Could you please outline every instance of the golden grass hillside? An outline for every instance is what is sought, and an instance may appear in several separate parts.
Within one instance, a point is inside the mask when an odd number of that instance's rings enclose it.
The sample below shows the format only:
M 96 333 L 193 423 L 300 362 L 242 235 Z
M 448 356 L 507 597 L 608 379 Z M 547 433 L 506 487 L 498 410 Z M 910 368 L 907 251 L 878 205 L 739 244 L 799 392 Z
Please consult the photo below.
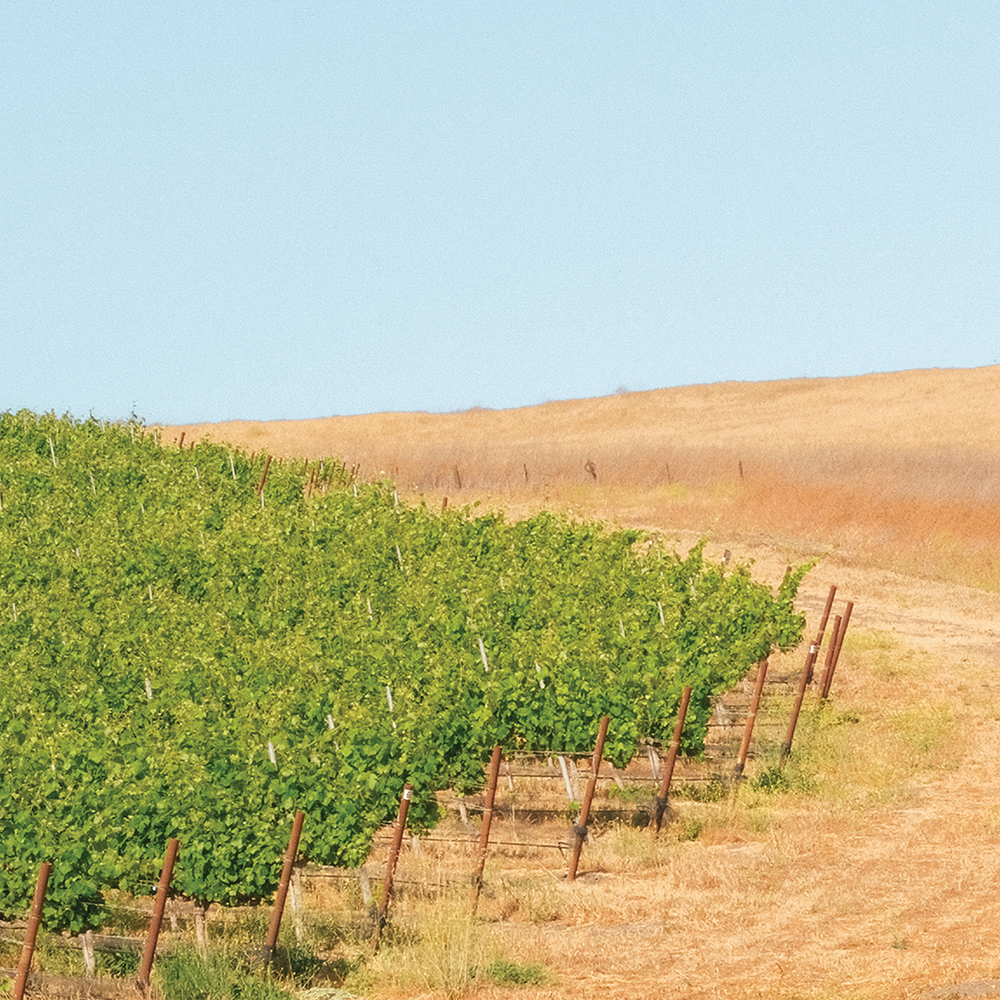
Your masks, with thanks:
M 309 459 L 338 455 L 364 479 L 391 478 L 405 494 L 432 502 L 479 503 L 518 515 L 546 506 L 586 517 L 669 532 L 680 530 L 778 541 L 794 549 L 992 589 L 1000 589 L 1000 565 L 995 546 L 1000 520 L 1000 365 L 975 369 L 923 370 L 842 378 L 703 385 L 567 401 L 502 411 L 478 409 L 449 414 L 397 413 L 291 421 L 225 423 L 163 428 L 164 442 L 209 438 L 255 452 Z

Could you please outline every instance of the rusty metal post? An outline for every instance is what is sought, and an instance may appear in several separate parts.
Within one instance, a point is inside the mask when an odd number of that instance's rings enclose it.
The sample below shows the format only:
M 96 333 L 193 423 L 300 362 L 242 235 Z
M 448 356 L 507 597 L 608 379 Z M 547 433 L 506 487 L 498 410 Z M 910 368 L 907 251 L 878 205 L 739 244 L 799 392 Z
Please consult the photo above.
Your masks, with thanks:
M 496 745 L 493 750 L 488 773 L 488 780 L 484 805 L 482 825 L 479 838 L 477 862 L 472 881 L 471 912 L 474 916 L 476 911 L 483 881 L 483 876 L 487 854 L 494 802 L 502 754 L 502 749 L 500 745 Z
M 381 932 L 387 921 L 394 874 L 405 829 L 406 819 L 410 802 L 412 797 L 412 785 L 406 784 L 403 789 L 393 836 L 392 844 L 383 886 L 383 893 L 377 910 L 375 927 L 373 932 L 372 943 L 373 952 L 377 952 L 380 945 Z
M 734 771 L 735 777 L 740 778 L 743 773 L 751 741 L 756 717 L 759 707 L 768 667 L 768 659 L 760 662 L 754 691 Z
M 276 947 L 283 913 L 295 860 L 297 853 L 305 816 L 304 812 L 300 811 L 294 815 L 292 829 L 286 851 L 278 889 L 276 896 L 266 941 L 262 949 L 261 957 L 265 967 L 269 964 Z
M 821 700 L 824 701 L 828 698 L 835 669 L 839 660 L 841 649 L 853 609 L 853 602 L 848 602 L 845 609 L 845 613 L 839 629 L 831 661 L 824 674 L 820 695 Z
M 173 871 L 179 848 L 179 840 L 171 837 L 168 841 L 163 867 L 158 885 L 153 912 L 149 926 L 136 984 L 143 996 L 148 990 L 151 972 Z
M 689 685 L 684 687 L 682 694 L 678 712 L 678 716 L 670 746 L 667 759 L 658 793 L 655 799 L 650 823 L 651 827 L 657 835 L 661 828 L 664 815 L 667 809 L 670 786 L 686 717 L 693 688 Z
M 30 966 L 41 920 L 42 911 L 49 878 L 53 867 L 50 862 L 44 862 L 40 868 L 33 900 L 12 995 L 13 1000 L 23 1000 Z
M 831 611 L 837 589 L 837 585 L 831 585 L 816 637 L 809 650 L 808 655 L 809 661 L 808 684 L 812 684 L 815 664 L 821 648 L 824 635 Z
M 590 808 L 596 788 L 609 722 L 609 717 L 605 715 L 601 718 L 592 761 L 591 774 L 585 794 L 583 803 L 577 823 L 574 828 L 575 839 L 567 877 L 567 881 L 573 881 L 576 877 L 578 865 L 583 843 L 587 835 L 587 824 L 589 817 Z

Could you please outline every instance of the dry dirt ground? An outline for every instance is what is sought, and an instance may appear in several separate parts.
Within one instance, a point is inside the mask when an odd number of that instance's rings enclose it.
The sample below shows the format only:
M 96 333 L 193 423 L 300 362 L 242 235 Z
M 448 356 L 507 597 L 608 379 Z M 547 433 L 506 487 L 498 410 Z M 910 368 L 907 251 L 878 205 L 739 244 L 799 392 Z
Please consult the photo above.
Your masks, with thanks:
M 932 664 L 912 683 L 921 685 L 923 697 L 952 704 L 960 746 L 915 776 L 893 802 L 860 809 L 791 805 L 766 835 L 709 845 L 688 843 L 667 871 L 624 878 L 616 889 L 621 922 L 541 928 L 544 944 L 570 995 L 711 997 L 844 996 L 914 996 L 936 987 L 1000 976 L 1000 863 L 997 808 L 1000 804 L 998 688 L 1000 601 L 996 596 L 879 573 L 818 567 L 803 590 L 807 605 L 818 610 L 827 585 L 834 582 L 857 602 L 854 623 L 858 629 L 885 631 L 904 649 L 926 654 Z M 688 875 L 686 855 L 700 855 Z
M 655 860 L 588 846 L 583 859 L 584 877 L 569 886 L 554 868 L 547 884 L 530 881 L 536 898 L 509 917 L 485 902 L 492 946 L 518 962 L 542 962 L 555 976 L 551 986 L 518 988 L 521 997 L 829 998 L 986 996 L 1000 991 L 1000 923 L 1000 635 L 1000 596 L 890 573 L 820 564 L 806 578 L 800 601 L 814 630 L 830 585 L 856 604 L 852 622 L 855 641 L 842 662 L 830 709 L 862 719 L 844 752 L 813 758 L 825 772 L 820 788 L 808 794 L 761 797 L 754 805 L 677 803 L 679 815 L 716 813 L 696 840 L 669 840 Z M 733 554 L 753 559 L 761 577 L 780 579 L 786 554 L 758 545 Z M 881 730 L 898 729 L 901 718 L 916 723 L 901 742 L 883 743 Z M 405 984 L 393 996 L 440 996 L 438 991 Z M 477 997 L 516 995 L 505 989 L 480 987 Z M 511 876 L 509 859 L 492 874 L 501 884 Z M 911 762 L 893 758 L 915 748 Z

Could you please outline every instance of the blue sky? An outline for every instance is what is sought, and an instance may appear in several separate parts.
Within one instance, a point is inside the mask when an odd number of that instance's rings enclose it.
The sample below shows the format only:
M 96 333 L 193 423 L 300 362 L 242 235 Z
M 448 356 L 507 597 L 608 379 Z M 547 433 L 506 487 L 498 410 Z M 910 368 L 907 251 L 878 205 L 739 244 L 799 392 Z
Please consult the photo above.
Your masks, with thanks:
M 557 2 L 312 3 L 90 2 L 8 4 L 0 43 L 0 406 L 120 418 L 134 411 L 151 422 L 314 417 L 378 411 L 504 407 L 684 384 L 992 364 L 999 360 L 1000 19 L 987 3 Z

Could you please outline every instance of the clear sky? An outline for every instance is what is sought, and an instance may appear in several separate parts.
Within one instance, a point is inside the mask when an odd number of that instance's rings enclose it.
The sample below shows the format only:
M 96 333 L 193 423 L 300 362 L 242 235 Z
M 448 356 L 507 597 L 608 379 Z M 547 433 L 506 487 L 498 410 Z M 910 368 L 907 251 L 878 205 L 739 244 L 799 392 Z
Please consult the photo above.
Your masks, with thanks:
M 14 1 L 5 5 L 0 42 L 0 407 L 163 422 L 311 417 L 378 411 L 504 407 L 684 384 L 992 364 L 1000 359 L 1000 16 L 987 2 L 739 2 L 732 0 L 425 2 Z

